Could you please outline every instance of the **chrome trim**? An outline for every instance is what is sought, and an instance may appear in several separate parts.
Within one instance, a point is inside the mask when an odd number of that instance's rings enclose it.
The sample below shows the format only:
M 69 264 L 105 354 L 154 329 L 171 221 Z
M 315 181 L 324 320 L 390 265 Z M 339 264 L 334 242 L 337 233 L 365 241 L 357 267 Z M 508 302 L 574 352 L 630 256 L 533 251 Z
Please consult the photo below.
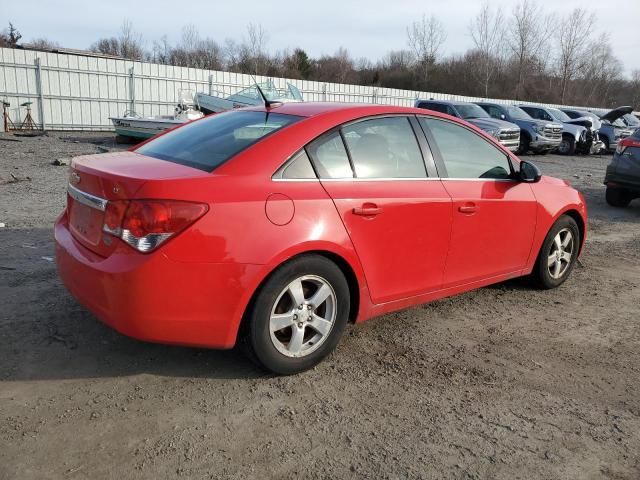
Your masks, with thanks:
M 70 196 L 75 200 L 84 205 L 101 211 L 105 211 L 107 206 L 108 200 L 104 199 L 82 191 L 69 184 L 68 183 L 67 191 Z
M 320 179 L 321 182 L 344 182 L 348 181 L 355 182 L 395 181 L 466 181 L 487 182 L 491 181 L 496 182 L 513 182 L 518 183 L 518 181 L 514 179 L 503 179 L 481 178 L 459 178 L 437 177 L 429 177 L 425 178 L 334 178 Z
M 317 182 L 321 181 L 317 178 L 312 178 L 314 179 L 308 178 L 309 179 L 302 178 L 298 179 L 294 178 L 272 178 L 270 179 L 274 182 Z

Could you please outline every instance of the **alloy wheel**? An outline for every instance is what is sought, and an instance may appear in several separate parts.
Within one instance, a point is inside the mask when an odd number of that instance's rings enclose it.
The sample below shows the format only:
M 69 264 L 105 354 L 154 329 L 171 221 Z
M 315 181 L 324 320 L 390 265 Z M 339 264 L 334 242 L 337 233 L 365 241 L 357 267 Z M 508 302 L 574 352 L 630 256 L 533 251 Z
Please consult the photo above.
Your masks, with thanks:
M 334 289 L 328 281 L 321 277 L 313 275 L 306 275 L 297 278 L 288 284 L 278 296 L 271 310 L 269 325 L 271 341 L 278 351 L 288 357 L 304 357 L 318 349 L 328 338 L 335 323 L 337 306 L 337 299 Z
M 572 262 L 575 248 L 575 242 L 573 234 L 569 228 L 564 228 L 557 233 L 551 245 L 548 257 L 548 269 L 550 276 L 554 279 L 560 279 L 567 271 Z

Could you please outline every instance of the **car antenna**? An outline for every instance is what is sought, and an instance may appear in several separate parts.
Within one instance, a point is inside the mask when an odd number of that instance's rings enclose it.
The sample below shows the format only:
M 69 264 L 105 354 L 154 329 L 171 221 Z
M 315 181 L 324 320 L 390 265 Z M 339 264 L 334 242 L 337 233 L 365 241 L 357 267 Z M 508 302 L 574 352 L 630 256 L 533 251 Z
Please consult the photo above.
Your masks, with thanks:
M 258 83 L 256 79 L 255 79 L 252 74 L 256 88 L 260 95 L 263 101 L 265 108 L 268 109 L 272 106 L 272 102 L 268 100 Z

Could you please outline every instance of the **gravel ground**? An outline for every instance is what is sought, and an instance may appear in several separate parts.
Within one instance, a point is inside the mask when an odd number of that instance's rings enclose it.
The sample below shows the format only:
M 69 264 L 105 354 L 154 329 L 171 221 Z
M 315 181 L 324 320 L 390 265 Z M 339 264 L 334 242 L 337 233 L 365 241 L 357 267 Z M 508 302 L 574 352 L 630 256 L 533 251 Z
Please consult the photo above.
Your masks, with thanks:
M 380 318 L 349 329 L 336 352 L 315 369 L 295 377 L 277 378 L 256 370 L 241 354 L 140 343 L 111 331 L 75 302 L 58 281 L 53 261 L 52 224 L 63 207 L 67 168 L 49 164 L 54 159 L 118 148 L 111 136 L 54 133 L 15 142 L 0 133 L 0 223 L 0 294 L 0 479 L 92 478 L 228 478 L 535 479 L 640 479 L 640 200 L 624 211 L 605 206 L 602 180 L 608 157 L 531 156 L 545 173 L 566 178 L 586 194 L 591 216 L 589 239 L 582 262 L 565 285 L 554 291 L 532 290 L 524 280 L 511 281 Z

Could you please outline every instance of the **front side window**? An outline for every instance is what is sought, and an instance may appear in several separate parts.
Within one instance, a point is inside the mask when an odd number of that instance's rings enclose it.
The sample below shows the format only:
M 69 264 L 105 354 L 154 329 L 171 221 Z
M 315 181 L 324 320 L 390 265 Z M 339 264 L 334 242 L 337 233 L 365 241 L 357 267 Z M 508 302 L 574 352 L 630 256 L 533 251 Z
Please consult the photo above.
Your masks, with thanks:
M 432 118 L 420 117 L 420 122 L 430 130 L 441 153 L 449 178 L 476 179 L 509 179 L 511 175 L 511 167 L 507 155 L 489 142 L 473 132 L 463 127 L 447 121 Z
M 308 154 L 313 159 L 316 170 L 321 178 L 337 179 L 353 177 L 353 173 L 345 147 L 339 132 L 335 131 L 314 140 L 307 148 Z
M 426 178 L 426 170 L 420 149 L 412 127 L 407 117 L 384 117 L 365 120 L 345 126 L 342 130 L 353 164 L 357 178 Z
M 520 107 L 524 110 L 529 114 L 532 118 L 542 120 L 551 121 L 553 120 L 546 112 L 541 109 L 529 107 Z
M 233 111 L 213 115 L 186 125 L 150 141 L 136 150 L 140 154 L 204 170 L 210 172 L 227 160 L 264 137 L 300 120 L 303 117 L 256 111 Z

